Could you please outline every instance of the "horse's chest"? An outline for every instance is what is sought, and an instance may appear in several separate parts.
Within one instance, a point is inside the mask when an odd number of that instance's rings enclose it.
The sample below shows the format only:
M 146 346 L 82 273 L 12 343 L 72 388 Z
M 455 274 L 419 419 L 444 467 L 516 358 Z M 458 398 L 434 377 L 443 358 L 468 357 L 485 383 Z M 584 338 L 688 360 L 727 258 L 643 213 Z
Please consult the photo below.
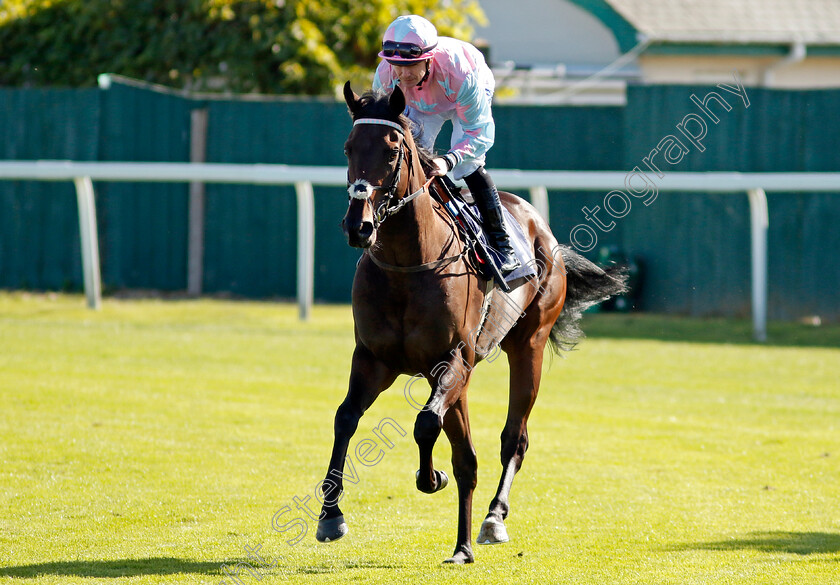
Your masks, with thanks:
M 419 372 L 448 353 L 461 339 L 464 327 L 463 309 L 459 318 L 447 298 L 431 292 L 427 297 L 418 296 L 410 302 L 400 302 L 393 298 L 380 298 L 378 303 L 354 303 L 354 315 L 358 340 L 383 362 L 398 370 L 408 372 Z
M 422 353 L 444 351 L 451 343 L 455 335 L 454 316 L 444 307 L 439 307 L 433 311 L 425 311 L 407 308 L 403 310 L 390 313 L 373 310 L 357 314 L 357 330 L 361 341 L 377 355 L 394 355 L 409 356 L 416 353 L 418 348 L 422 348 Z

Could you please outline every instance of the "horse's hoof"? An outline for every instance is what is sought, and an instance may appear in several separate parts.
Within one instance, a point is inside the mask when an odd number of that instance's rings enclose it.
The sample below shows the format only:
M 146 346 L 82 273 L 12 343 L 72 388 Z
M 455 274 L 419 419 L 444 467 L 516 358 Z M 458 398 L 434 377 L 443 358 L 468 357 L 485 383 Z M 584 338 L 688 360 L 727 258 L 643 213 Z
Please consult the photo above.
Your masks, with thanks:
M 472 552 L 456 551 L 453 556 L 443 561 L 444 564 L 466 564 L 474 562 L 474 556 Z
M 417 486 L 420 491 L 424 491 L 424 493 L 434 493 L 443 489 L 448 486 L 449 480 L 448 475 L 444 471 L 440 470 L 434 470 L 437 482 L 437 487 L 433 491 L 426 492 L 419 487 L 419 482 Z M 419 479 L 420 471 L 418 470 L 415 475 L 416 483 Z
M 503 522 L 492 517 L 487 517 L 482 523 L 477 540 L 477 544 L 496 544 L 508 542 L 509 538 L 506 528 Z
M 316 535 L 316 540 L 324 543 L 337 540 L 344 536 L 349 531 L 347 524 L 345 523 L 343 515 L 332 518 L 319 520 Z

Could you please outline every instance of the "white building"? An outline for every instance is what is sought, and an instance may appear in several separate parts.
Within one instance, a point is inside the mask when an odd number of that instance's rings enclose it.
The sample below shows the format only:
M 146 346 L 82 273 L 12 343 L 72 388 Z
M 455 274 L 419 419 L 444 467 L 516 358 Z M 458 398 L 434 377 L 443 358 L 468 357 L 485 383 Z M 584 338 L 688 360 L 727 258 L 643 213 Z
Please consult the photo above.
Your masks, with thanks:
M 747 85 L 786 88 L 840 87 L 840 0 L 517 0 L 479 0 L 490 23 L 476 29 L 476 39 L 486 44 L 498 83 L 497 99 L 529 103 L 623 103 L 626 82 L 708 84 L 731 80 L 735 70 Z

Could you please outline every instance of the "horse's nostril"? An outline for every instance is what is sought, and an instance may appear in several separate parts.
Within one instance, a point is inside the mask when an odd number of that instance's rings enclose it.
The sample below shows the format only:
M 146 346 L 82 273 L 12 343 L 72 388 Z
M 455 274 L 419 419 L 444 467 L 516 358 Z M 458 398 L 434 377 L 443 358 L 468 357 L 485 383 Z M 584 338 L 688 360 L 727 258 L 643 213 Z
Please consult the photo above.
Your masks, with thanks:
M 372 243 L 374 238 L 375 230 L 373 222 L 369 221 L 363 221 L 358 224 L 352 221 L 348 222 L 346 219 L 342 221 L 342 228 L 347 239 L 348 244 L 353 247 L 369 247 Z
M 359 237 L 363 240 L 369 238 L 373 234 L 374 228 L 373 223 L 368 221 L 364 221 L 361 225 L 358 232 Z

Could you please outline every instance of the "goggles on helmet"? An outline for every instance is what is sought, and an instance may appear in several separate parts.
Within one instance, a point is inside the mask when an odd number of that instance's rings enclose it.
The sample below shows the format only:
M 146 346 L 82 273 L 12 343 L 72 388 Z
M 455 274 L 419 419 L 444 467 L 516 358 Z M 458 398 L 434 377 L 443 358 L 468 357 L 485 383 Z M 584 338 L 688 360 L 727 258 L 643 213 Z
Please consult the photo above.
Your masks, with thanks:
M 393 41 L 384 41 L 382 45 L 382 55 L 386 58 L 391 58 L 395 56 L 404 59 L 418 59 L 424 54 L 429 52 L 435 48 L 436 44 L 428 47 L 422 47 L 413 43 L 405 43 Z

